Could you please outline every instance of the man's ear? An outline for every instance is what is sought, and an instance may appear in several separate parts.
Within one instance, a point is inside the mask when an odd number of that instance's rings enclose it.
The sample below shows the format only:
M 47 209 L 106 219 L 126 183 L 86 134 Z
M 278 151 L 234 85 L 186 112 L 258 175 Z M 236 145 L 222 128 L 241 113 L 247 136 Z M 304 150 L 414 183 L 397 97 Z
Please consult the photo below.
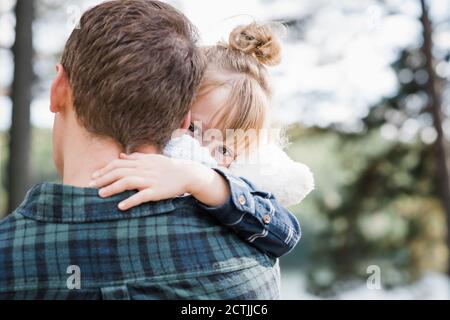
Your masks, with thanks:
M 191 124 L 192 118 L 192 113 L 190 110 L 189 112 L 185 117 L 181 125 L 180 129 L 184 130 L 188 130 Z
M 61 112 L 68 106 L 71 101 L 71 91 L 68 78 L 63 66 L 57 63 L 56 68 L 57 73 L 54 79 L 51 87 L 50 100 L 50 111 L 53 113 L 57 113 Z

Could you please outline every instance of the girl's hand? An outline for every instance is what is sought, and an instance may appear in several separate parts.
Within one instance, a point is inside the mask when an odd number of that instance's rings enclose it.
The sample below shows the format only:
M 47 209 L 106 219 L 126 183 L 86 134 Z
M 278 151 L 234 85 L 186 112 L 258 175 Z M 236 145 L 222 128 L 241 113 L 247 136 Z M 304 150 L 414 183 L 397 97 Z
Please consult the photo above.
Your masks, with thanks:
M 173 159 L 160 155 L 137 154 L 129 155 L 121 154 L 120 159 L 114 161 L 102 169 L 93 174 L 91 187 L 100 188 L 99 195 L 105 198 L 130 190 L 139 190 L 137 194 L 127 199 L 119 204 L 119 209 L 125 211 L 146 202 L 154 202 L 173 198 L 187 193 L 191 194 L 206 205 L 217 206 L 225 203 L 229 196 L 228 186 L 222 177 L 213 170 L 192 161 Z
M 120 210 L 127 210 L 146 202 L 157 201 L 169 199 L 188 193 L 189 174 L 182 165 L 182 161 L 168 158 L 160 155 L 154 155 L 136 154 L 130 155 L 120 154 L 120 160 L 114 161 L 102 169 L 94 173 L 92 177 L 93 181 L 90 187 L 95 187 L 100 188 L 99 195 L 104 198 L 110 197 L 128 190 L 139 190 L 137 194 L 119 204 Z

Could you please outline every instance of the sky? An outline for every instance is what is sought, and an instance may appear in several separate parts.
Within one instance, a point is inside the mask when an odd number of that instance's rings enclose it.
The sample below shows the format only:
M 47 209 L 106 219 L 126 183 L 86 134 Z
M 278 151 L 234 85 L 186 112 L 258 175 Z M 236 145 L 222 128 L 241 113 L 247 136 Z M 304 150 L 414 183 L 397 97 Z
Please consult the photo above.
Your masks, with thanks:
M 388 6 L 401 14 L 388 15 L 385 7 L 372 0 L 318 0 L 314 1 L 300 0 L 233 0 L 221 1 L 199 0 L 170 0 L 172 4 L 184 12 L 200 30 L 203 44 L 213 44 L 228 37 L 229 32 L 237 25 L 254 21 L 269 21 L 275 19 L 287 19 L 315 13 L 301 41 L 293 41 L 289 30 L 283 38 L 284 51 L 282 64 L 270 70 L 272 75 L 275 94 L 272 113 L 284 124 L 299 122 L 309 126 L 326 126 L 332 123 L 343 123 L 357 130 L 361 118 L 368 113 L 369 107 L 386 97 L 396 92 L 398 84 L 390 65 L 396 59 L 400 49 L 417 44 L 420 40 L 421 28 L 417 18 L 420 13 L 419 1 L 413 0 L 387 0 Z M 97 0 L 65 1 L 58 10 L 58 15 L 50 15 L 36 21 L 34 28 L 34 45 L 39 58 L 35 64 L 36 72 L 44 75 L 45 80 L 43 86 L 38 88 L 32 104 L 32 123 L 40 127 L 51 127 L 53 118 L 48 109 L 48 94 L 54 61 L 45 57 L 56 54 L 61 51 L 78 18 L 86 8 L 101 2 Z M 0 47 L 10 47 L 14 39 L 14 15 L 7 12 L 14 6 L 14 0 L 1 0 L 0 8 Z M 11 82 L 13 66 L 10 51 L 0 49 L 0 88 L 4 88 Z M 450 11 L 450 0 L 434 0 L 429 3 L 434 21 L 445 21 Z M 9 127 L 11 103 L 0 91 L 0 130 Z M 436 35 L 437 43 L 444 48 L 450 48 L 450 34 L 443 32 Z M 442 73 L 450 78 L 450 65 L 441 66 Z

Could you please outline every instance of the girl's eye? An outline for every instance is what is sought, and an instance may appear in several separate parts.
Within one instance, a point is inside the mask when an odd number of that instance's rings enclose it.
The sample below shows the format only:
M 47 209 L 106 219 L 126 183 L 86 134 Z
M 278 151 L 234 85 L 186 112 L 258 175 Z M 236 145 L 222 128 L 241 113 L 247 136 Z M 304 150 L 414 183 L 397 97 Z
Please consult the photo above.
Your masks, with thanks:
M 193 133 L 194 133 L 196 128 L 194 124 L 192 122 L 189 127 L 189 131 Z
M 231 151 L 225 146 L 218 146 L 217 148 L 217 152 L 219 152 L 219 154 L 225 157 L 231 157 L 232 155 Z

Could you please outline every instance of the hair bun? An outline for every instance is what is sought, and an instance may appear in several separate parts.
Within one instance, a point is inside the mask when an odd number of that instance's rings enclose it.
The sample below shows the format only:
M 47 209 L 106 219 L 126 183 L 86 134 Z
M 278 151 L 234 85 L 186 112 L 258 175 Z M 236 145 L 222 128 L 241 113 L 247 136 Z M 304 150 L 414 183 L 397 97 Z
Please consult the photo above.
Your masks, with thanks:
M 253 55 L 261 64 L 268 66 L 277 66 L 281 61 L 281 45 L 280 40 L 269 25 L 254 23 L 250 23 L 252 24 L 240 26 L 234 29 L 230 35 L 229 42 L 230 48 L 241 51 L 247 54 Z

